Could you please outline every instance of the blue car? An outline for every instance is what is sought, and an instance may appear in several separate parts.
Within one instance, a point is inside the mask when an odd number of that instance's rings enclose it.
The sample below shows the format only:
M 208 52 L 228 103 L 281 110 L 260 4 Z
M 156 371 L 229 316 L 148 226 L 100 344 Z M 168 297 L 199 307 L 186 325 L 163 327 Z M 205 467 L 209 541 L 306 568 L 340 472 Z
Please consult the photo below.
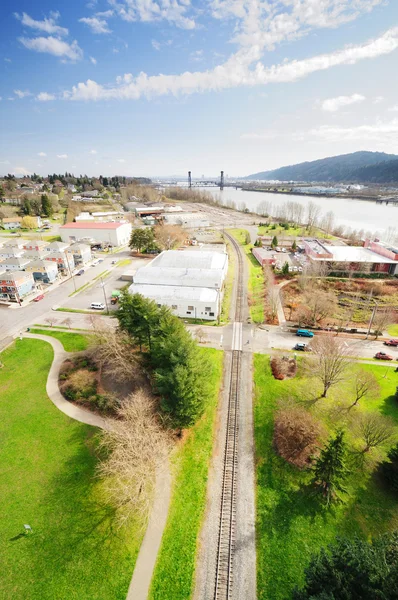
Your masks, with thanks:
M 297 336 L 306 337 L 310 337 L 310 338 L 314 337 L 314 333 L 306 329 L 298 329 L 296 333 Z

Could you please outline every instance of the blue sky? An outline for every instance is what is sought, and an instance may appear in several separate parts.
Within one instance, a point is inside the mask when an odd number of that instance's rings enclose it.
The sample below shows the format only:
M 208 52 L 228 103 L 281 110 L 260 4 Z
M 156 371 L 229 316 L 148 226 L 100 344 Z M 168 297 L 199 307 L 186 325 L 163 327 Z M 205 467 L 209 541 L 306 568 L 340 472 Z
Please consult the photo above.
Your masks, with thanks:
M 398 153 L 398 85 L 396 77 L 398 62 L 398 0 L 213 0 L 205 1 L 175 0 L 149 0 L 29 1 L 4 1 L 0 9 L 0 127 L 0 174 L 50 173 L 68 171 L 93 175 L 185 175 L 190 168 L 195 176 L 216 174 L 222 169 L 233 177 L 289 164 L 357 150 L 375 150 Z

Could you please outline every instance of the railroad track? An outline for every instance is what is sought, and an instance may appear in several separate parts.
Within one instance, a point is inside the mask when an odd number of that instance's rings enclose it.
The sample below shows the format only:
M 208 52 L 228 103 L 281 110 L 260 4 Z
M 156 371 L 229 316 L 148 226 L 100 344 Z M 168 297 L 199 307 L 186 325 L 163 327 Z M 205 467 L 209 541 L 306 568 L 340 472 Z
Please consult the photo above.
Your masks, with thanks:
M 232 356 L 231 373 L 229 389 L 228 409 L 224 455 L 222 488 L 219 527 L 214 600 L 229 600 L 231 596 L 233 579 L 233 561 L 235 545 L 236 497 L 238 450 L 238 424 L 239 402 L 239 390 L 241 359 L 241 350 L 232 350 Z M 238 259 L 238 267 L 235 312 L 234 319 L 235 323 L 241 323 L 243 310 L 243 261 L 239 246 L 235 239 L 227 234 L 225 234 L 235 248 Z

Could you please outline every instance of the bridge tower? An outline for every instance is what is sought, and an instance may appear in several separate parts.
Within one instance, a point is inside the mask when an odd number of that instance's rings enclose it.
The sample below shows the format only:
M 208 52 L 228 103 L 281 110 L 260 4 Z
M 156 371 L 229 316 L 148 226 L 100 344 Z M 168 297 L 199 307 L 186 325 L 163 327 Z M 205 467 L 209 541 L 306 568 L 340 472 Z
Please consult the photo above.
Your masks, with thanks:
M 221 171 L 220 184 L 220 190 L 223 190 L 224 186 L 224 171 Z
M 188 171 L 188 186 L 190 190 L 192 187 L 191 171 Z

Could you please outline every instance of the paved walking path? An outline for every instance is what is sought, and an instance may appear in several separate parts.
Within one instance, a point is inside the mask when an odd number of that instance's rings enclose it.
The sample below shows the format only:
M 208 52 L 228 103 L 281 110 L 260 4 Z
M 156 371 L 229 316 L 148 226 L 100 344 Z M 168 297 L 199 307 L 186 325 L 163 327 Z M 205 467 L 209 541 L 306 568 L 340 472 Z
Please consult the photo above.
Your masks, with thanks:
M 154 503 L 151 512 L 147 529 L 137 559 L 127 596 L 127 600 L 146 600 L 149 590 L 163 533 L 167 519 L 171 494 L 171 476 L 168 460 L 157 472 L 156 479 Z M 48 376 L 46 387 L 47 394 L 56 407 L 68 416 L 80 422 L 108 430 L 112 427 L 112 420 L 103 418 L 80 408 L 67 401 L 60 392 L 58 384 L 58 376 L 60 367 L 64 360 L 73 353 L 66 352 L 61 342 L 53 337 L 37 334 L 25 333 L 23 337 L 42 340 L 51 344 L 54 352 L 54 358 Z

